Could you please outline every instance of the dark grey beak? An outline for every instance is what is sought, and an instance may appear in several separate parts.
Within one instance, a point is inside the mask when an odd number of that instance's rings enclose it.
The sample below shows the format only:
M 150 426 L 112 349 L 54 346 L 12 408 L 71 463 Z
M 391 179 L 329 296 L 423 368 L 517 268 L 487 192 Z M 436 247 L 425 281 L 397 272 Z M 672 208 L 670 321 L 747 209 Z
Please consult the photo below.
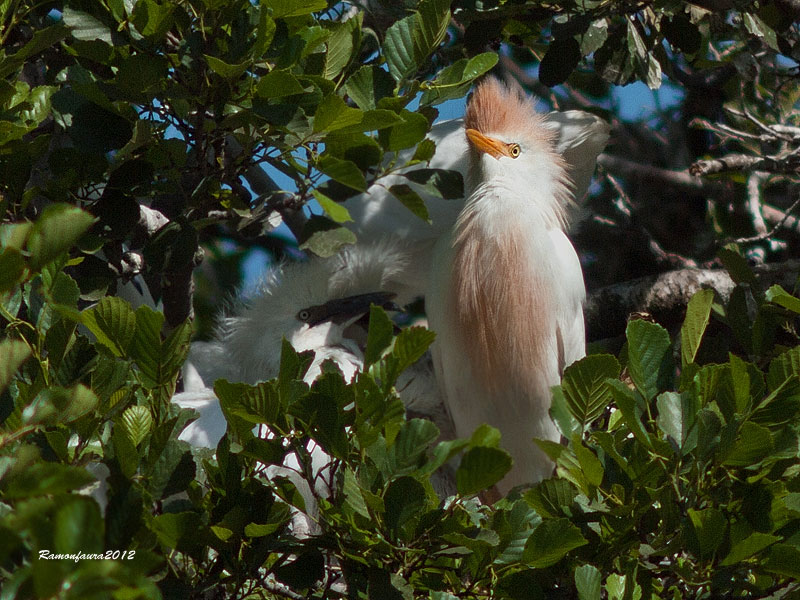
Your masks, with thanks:
M 297 318 L 313 326 L 325 321 L 329 321 L 339 324 L 344 323 L 369 312 L 370 305 L 374 304 L 387 310 L 396 311 L 402 310 L 392 301 L 396 294 L 385 292 L 374 292 L 330 300 L 323 304 L 309 307 L 298 312 Z

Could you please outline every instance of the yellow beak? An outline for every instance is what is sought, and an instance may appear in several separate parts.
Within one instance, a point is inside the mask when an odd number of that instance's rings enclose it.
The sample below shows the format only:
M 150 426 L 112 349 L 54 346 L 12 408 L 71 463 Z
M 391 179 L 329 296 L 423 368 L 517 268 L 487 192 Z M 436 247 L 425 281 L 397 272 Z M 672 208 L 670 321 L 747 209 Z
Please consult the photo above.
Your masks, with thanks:
M 474 129 L 469 128 L 464 131 L 469 141 L 478 151 L 487 153 L 497 160 L 502 156 L 508 155 L 507 144 L 495 139 L 486 136 Z

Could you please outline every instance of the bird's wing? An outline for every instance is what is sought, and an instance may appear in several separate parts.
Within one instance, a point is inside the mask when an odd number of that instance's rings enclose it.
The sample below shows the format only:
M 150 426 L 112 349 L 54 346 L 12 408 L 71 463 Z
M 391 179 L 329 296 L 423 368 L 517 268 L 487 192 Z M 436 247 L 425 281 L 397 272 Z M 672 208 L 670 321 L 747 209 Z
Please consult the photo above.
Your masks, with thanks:
M 585 356 L 585 330 L 583 308 L 586 294 L 580 262 L 574 247 L 564 232 L 558 228 L 548 232 L 553 249 L 552 254 L 555 271 L 558 275 L 554 282 L 559 295 L 559 299 L 556 323 L 560 358 L 559 363 L 560 371 L 573 362 Z
M 597 116 L 580 110 L 561 111 L 555 111 L 545 114 L 545 125 L 559 132 L 556 144 L 556 151 L 563 156 L 567 163 L 567 172 L 574 185 L 574 196 L 577 202 L 581 202 L 588 190 L 598 157 L 608 143 L 610 131 L 609 123 Z
M 172 397 L 171 402 L 183 408 L 192 409 L 198 413 L 199 418 L 187 426 L 181 433 L 177 439 L 188 442 L 191 446 L 201 448 L 216 448 L 227 428 L 227 423 L 220 407 L 219 402 L 214 393 L 213 389 L 205 388 L 198 391 L 185 392 L 177 394 Z
M 353 219 L 348 225 L 361 242 L 373 242 L 380 239 L 393 238 L 410 257 L 407 268 L 394 278 L 400 304 L 424 295 L 431 267 L 430 259 L 436 242 L 453 226 L 464 204 L 464 199 L 445 200 L 432 195 L 423 188 L 397 173 L 383 178 L 364 193 L 349 199 L 344 203 Z M 574 184 L 575 196 L 579 201 L 586 194 L 595 168 L 597 157 L 608 141 L 609 127 L 607 123 L 595 115 L 581 111 L 554 112 L 545 114 L 546 125 L 558 131 L 556 149 L 567 161 L 567 171 Z M 463 128 L 463 118 L 435 124 L 429 136 L 436 144 L 437 150 L 430 164 L 416 165 L 407 169 L 430 168 L 455 170 L 466 176 L 468 164 L 467 155 L 467 143 Z M 430 224 L 425 223 L 404 206 L 388 191 L 391 185 L 407 184 L 422 197 L 427 207 L 431 220 Z M 411 150 L 399 153 L 398 160 L 408 161 Z
M 221 340 L 212 342 L 195 342 L 191 344 L 189 355 L 183 369 L 183 374 L 186 382 L 185 389 L 191 391 L 196 389 L 211 388 L 216 380 L 220 378 L 225 378 L 231 381 L 239 381 L 232 370 L 234 366 L 231 362 L 230 354 Z M 196 381 L 199 376 L 200 381 Z

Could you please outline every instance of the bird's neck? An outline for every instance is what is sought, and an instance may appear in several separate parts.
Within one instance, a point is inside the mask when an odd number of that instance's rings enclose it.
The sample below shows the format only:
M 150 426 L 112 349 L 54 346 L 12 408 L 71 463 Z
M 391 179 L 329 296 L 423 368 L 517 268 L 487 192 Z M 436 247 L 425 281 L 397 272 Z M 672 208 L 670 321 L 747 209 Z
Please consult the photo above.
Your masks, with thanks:
M 548 392 L 551 381 L 542 389 L 541 381 L 549 381 L 557 371 L 550 362 L 559 354 L 554 346 L 556 301 L 548 292 L 554 286 L 553 257 L 549 256 L 548 231 L 562 225 L 563 217 L 558 199 L 566 190 L 542 186 L 521 197 L 516 183 L 500 179 L 475 188 L 456 224 L 453 241 L 453 267 L 450 292 L 456 325 L 477 379 L 489 393 L 512 389 L 512 393 L 538 396 Z M 545 194 L 557 200 L 544 202 Z

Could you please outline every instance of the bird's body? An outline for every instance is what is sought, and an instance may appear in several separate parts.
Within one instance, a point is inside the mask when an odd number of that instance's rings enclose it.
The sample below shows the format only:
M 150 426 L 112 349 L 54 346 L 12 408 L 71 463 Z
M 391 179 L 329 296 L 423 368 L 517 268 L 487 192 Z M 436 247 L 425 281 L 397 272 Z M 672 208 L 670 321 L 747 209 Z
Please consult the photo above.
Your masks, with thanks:
M 440 390 L 452 416 L 457 436 L 466 437 L 483 422 L 497 427 L 502 435 L 501 445 L 511 453 L 515 465 L 498 487 L 502 493 L 517 485 L 539 481 L 552 471 L 552 464 L 533 442 L 533 438 L 559 440 L 559 434 L 549 415 L 551 386 L 558 384 L 564 367 L 585 354 L 582 306 L 585 294 L 579 259 L 564 232 L 565 212 L 573 196 L 564 159 L 556 152 L 553 134 L 531 110 L 528 99 L 491 78 L 477 88 L 469 104 L 465 124 L 470 147 L 465 203 L 452 230 L 436 243 L 426 302 L 431 327 L 438 335 L 432 351 Z
M 431 195 L 424 187 L 406 178 L 403 173 L 422 167 L 459 171 L 466 184 L 469 168 L 469 146 L 464 133 L 464 118 L 458 118 L 434 124 L 429 137 L 436 142 L 436 152 L 430 162 L 412 167 L 400 173 L 387 176 L 374 185 L 365 193 L 351 198 L 344 203 L 354 221 L 346 225 L 355 232 L 360 243 L 369 243 L 379 239 L 395 239 L 409 256 L 406 267 L 395 275 L 395 291 L 401 304 L 425 294 L 430 272 L 432 251 L 437 241 L 449 232 L 464 207 L 466 198 L 456 199 L 444 199 Z M 597 157 L 608 141 L 609 127 L 605 121 L 589 113 L 573 110 L 561 112 L 555 111 L 542 116 L 541 127 L 552 133 L 555 152 L 564 159 L 568 177 L 573 183 L 573 197 L 580 201 L 588 190 Z M 426 224 L 387 192 L 392 185 L 407 184 L 424 198 L 431 222 Z M 400 163 L 411 158 L 411 150 L 397 156 Z
M 246 302 L 237 301 L 218 325 L 213 341 L 193 343 L 184 370 L 184 392 L 173 396 L 172 403 L 198 411 L 199 418 L 182 430 L 179 438 L 196 447 L 214 448 L 225 433 L 227 424 L 213 389 L 214 382 L 219 378 L 253 384 L 276 377 L 280 368 L 281 342 L 284 336 L 297 351 L 314 350 L 314 359 L 303 378 L 309 386 L 317 379 L 326 360 L 336 363 L 346 380 L 350 381 L 363 365 L 362 343 L 367 333 L 355 321 L 368 312 L 371 303 L 384 304 L 394 294 L 385 292 L 397 286 L 393 278 L 406 267 L 407 257 L 393 244 L 380 242 L 348 247 L 333 257 L 285 265 L 271 272 L 255 295 Z M 307 447 L 312 463 L 313 482 L 309 482 L 297 456 L 293 452 L 287 455 L 282 465 L 272 465 L 265 471 L 268 478 L 288 477 L 304 498 L 305 512 L 294 514 L 292 532 L 301 537 L 316 532 L 317 498 L 329 498 L 334 488 L 330 457 L 312 440 Z M 422 365 L 419 369 L 413 367 L 403 374 L 397 385 L 401 398 L 423 416 L 430 417 L 442 428 L 450 429 L 447 414 L 442 412 L 431 370 Z M 273 432 L 258 432 L 266 437 L 273 437 Z

